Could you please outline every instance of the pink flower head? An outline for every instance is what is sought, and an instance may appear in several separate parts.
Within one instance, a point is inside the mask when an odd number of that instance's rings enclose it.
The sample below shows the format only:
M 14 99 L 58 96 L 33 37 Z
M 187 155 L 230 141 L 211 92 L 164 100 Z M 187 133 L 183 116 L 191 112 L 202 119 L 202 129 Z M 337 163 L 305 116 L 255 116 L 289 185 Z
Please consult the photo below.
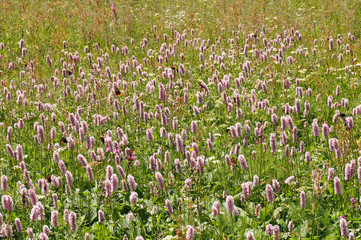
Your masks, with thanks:
M 288 184 L 293 181 L 295 177 L 293 176 L 291 176 L 289 177 L 285 180 L 286 185 L 287 184 Z
M 267 199 L 269 202 L 273 202 L 274 200 L 274 195 L 272 186 L 269 184 L 267 184 L 266 187 L 266 193 Z
M 255 240 L 254 234 L 252 232 L 248 232 L 247 235 L 247 240 Z
M 273 226 L 270 224 L 268 224 L 265 229 L 266 235 L 268 236 L 272 236 L 273 234 Z
M 302 208 L 305 208 L 306 206 L 306 196 L 304 191 L 301 191 L 300 196 L 300 204 Z
M 337 177 L 335 177 L 334 180 L 334 191 L 336 195 L 342 194 L 341 193 L 341 188 L 340 179 Z
M 168 199 L 166 199 L 165 204 L 170 214 L 173 214 L 173 211 L 170 200 Z
M 98 218 L 100 223 L 104 222 L 105 220 L 105 216 L 103 211 L 101 210 L 99 210 L 98 213 Z
M 19 233 L 22 233 L 22 226 L 19 218 L 16 218 L 15 221 L 16 228 Z
M 233 196 L 227 196 L 226 201 L 226 207 L 228 212 L 233 212 L 234 208 L 235 208 L 234 204 L 234 200 Z
M 130 196 L 130 201 L 132 204 L 136 204 L 138 199 L 138 194 L 136 192 L 132 192 Z
M 158 185 L 160 189 L 163 189 L 164 187 L 164 180 L 161 173 L 160 172 L 156 172 L 155 176 L 158 182 Z
M 2 205 L 3 209 L 8 210 L 6 211 L 12 212 L 13 210 L 13 198 L 12 200 L 11 196 L 7 195 L 3 195 L 2 198 Z
M 341 236 L 348 237 L 349 235 L 349 229 L 348 231 L 347 223 L 346 219 L 342 216 L 340 216 L 340 221 L 339 219 L 340 224 Z
M 188 224 L 187 229 L 188 229 L 186 235 L 186 239 L 189 240 L 193 240 L 194 238 L 194 230 L 193 226 L 189 225 Z

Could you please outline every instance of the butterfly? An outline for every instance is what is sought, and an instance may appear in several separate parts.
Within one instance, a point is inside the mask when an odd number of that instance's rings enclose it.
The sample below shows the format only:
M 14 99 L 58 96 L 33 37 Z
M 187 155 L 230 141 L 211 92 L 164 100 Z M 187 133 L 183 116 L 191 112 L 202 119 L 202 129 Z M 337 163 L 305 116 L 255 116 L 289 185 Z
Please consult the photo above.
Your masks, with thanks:
M 205 89 L 204 85 L 201 83 L 199 83 L 199 89 Z
M 68 142 L 65 137 L 62 137 L 61 141 L 60 139 L 60 143 L 68 143 Z
M 134 159 L 135 161 L 135 156 L 133 155 L 134 151 L 133 149 L 129 149 L 127 155 L 128 161 L 129 159 L 129 165 Z
M 103 144 L 105 139 L 104 133 L 101 133 L 100 139 L 102 142 Z
M 101 162 L 93 161 L 88 164 L 91 166 L 91 167 L 100 165 L 101 164 L 103 163 Z
M 129 149 L 128 152 L 129 155 L 132 156 L 134 152 L 134 149 Z
M 348 120 L 346 117 L 346 114 L 342 113 L 339 114 L 339 115 L 342 119 L 344 123 L 344 125 L 346 128 L 346 130 L 351 130 Z
M 50 183 L 51 181 L 51 175 L 47 175 L 45 179 L 46 179 L 46 181 Z
M 170 68 L 173 68 L 171 69 L 175 71 L 178 72 L 178 68 L 174 65 Z
M 233 158 L 232 156 L 231 163 L 232 166 L 236 164 L 236 160 L 234 156 Z
M 123 96 L 122 95 L 121 90 L 120 92 L 119 88 L 115 88 L 115 94 L 119 97 Z

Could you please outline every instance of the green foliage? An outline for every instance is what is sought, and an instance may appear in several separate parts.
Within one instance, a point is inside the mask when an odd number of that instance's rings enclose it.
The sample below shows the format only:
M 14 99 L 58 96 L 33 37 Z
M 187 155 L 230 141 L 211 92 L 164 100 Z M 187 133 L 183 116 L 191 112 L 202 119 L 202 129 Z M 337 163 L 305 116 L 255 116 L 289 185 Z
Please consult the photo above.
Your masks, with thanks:
M 4 1 L 1 6 L 0 23 L 0 40 L 5 46 L 0 52 L 0 175 L 7 177 L 9 188 L 0 190 L 1 196 L 9 195 L 14 201 L 14 211 L 7 211 L 4 205 L 0 210 L 4 220 L 1 230 L 9 223 L 13 230 L 12 239 L 26 239 L 26 229 L 32 228 L 37 239 L 46 224 L 51 230 L 49 239 L 83 239 L 87 232 L 90 239 L 122 239 L 126 234 L 130 240 L 142 235 L 144 239 L 187 239 L 187 225 L 194 226 L 195 239 L 245 239 L 249 231 L 258 239 L 272 239 L 264 231 L 268 224 L 280 226 L 282 239 L 341 239 L 339 217 L 347 218 L 349 231 L 360 239 L 360 185 L 356 162 L 353 179 L 345 181 L 345 165 L 359 157 L 361 145 L 360 114 L 352 114 L 360 104 L 360 2 L 353 0 L 344 2 L 326 1 L 211 1 L 207 0 L 163 1 L 30 1 Z M 44 207 L 45 220 L 29 218 L 33 208 L 28 189 L 35 189 L 37 199 Z M 341 182 L 342 194 L 336 195 L 333 179 L 328 179 L 328 167 L 333 167 Z M 275 178 L 280 183 L 278 192 L 273 185 L 275 201 L 268 202 L 265 189 Z M 108 195 L 107 188 L 113 180 L 106 172 L 109 165 L 118 179 L 118 188 Z M 128 175 L 135 177 L 137 202 L 132 204 Z M 53 155 L 57 152 L 73 179 L 72 186 Z M 77 160 L 80 153 L 84 156 L 93 173 L 93 181 L 89 181 L 87 169 Z M 64 210 L 76 213 L 76 230 L 72 231 Z M 24 154 L 21 165 L 19 158 L 10 156 L 7 144 L 17 151 L 20 145 Z M 282 128 L 281 117 L 289 114 L 296 129 Z M 353 127 L 350 131 L 339 116 L 337 123 L 333 118 L 342 114 L 353 119 Z M 168 138 L 169 133 L 182 138 L 184 153 Z M 228 212 L 226 196 L 233 196 L 237 214 Z M 338 139 L 340 154 L 330 150 L 330 138 Z M 239 122 L 242 128 L 242 136 L 232 136 L 232 129 Z M 270 136 L 276 134 L 277 152 L 271 153 Z M 70 114 L 76 115 L 80 106 L 83 112 L 78 116 L 79 126 L 70 120 Z M 44 140 L 36 143 L 34 137 L 41 138 L 37 125 L 44 126 Z M 51 215 L 56 210 L 59 214 L 59 225 L 53 226 Z M 321 136 L 315 136 L 311 126 L 316 118 Z M 164 179 L 164 188 L 159 187 L 155 172 L 160 172 Z M 306 192 L 306 208 L 300 206 L 300 191 Z M 16 232 L 15 217 L 21 220 L 23 232 Z M 325 137 L 320 128 L 325 124 L 333 130 Z M 244 155 L 248 168 L 242 169 L 238 155 Z M 61 140 L 63 136 L 74 141 L 73 149 Z M 40 189 L 39 184 L 48 178 L 49 189 Z M 160 84 L 164 85 L 166 100 L 160 99 Z M 85 129 L 81 122 L 86 122 L 88 130 L 82 135 L 76 128 Z M 19 47 L 20 39 L 24 39 L 25 57 Z M 95 139 L 93 148 L 88 146 L 86 137 Z M 174 213 L 169 213 L 165 203 L 169 199 Z M 255 50 L 267 55 L 267 61 L 258 57 Z M 295 111 L 296 99 L 300 100 L 301 112 Z M 218 216 L 213 215 L 215 202 L 219 203 Z M 152 128 L 153 140 L 149 140 L 145 133 Z M 310 105 L 309 114 L 304 114 L 306 100 Z M 272 123 L 272 112 L 278 116 L 277 124 Z M 99 210 L 104 212 L 105 220 L 100 223 Z M 118 165 L 125 171 L 125 180 L 118 171 Z M 310 153 L 312 161 L 306 162 L 305 151 Z M 231 166 L 226 164 L 226 155 L 233 159 Z M 192 131 L 192 121 L 197 123 L 197 132 Z M 58 204 L 56 208 L 52 194 L 57 194 Z M 329 37 L 333 39 L 333 50 L 329 49 Z M 208 141 L 212 137 L 213 150 L 209 150 Z M 286 185 L 285 180 L 291 176 L 296 178 Z M 293 231 L 287 229 L 291 220 L 294 224 Z M 253 184 L 255 174 L 259 179 L 259 185 Z M 120 150 L 110 151 L 109 143 Z M 56 187 L 55 177 L 59 177 L 60 186 Z M 300 148 L 300 141 L 304 141 L 304 153 Z M 248 58 L 243 52 L 248 43 Z M 26 198 L 21 193 L 22 187 L 26 189 Z M 243 115 L 238 117 L 237 108 L 241 109 Z M 177 127 L 172 125 L 174 117 L 178 122 Z M 12 126 L 11 139 L 6 135 Z M 340 86 L 340 95 L 336 94 L 336 86 Z M 247 185 L 251 194 L 245 197 Z M 127 138 L 119 136 L 119 128 Z M 264 37 L 271 46 L 264 46 Z M 286 113 L 287 106 L 295 110 Z M 49 67 L 47 56 L 53 61 Z M 55 139 L 50 133 L 55 128 Z M 203 102 L 197 96 L 203 93 Z M 168 134 L 162 137 L 162 128 Z M 283 144 L 280 137 L 288 138 Z M 171 157 L 166 161 L 166 151 Z M 286 145 L 290 152 L 286 157 Z M 130 53 L 124 54 L 125 46 Z M 62 133 L 62 122 L 66 132 Z

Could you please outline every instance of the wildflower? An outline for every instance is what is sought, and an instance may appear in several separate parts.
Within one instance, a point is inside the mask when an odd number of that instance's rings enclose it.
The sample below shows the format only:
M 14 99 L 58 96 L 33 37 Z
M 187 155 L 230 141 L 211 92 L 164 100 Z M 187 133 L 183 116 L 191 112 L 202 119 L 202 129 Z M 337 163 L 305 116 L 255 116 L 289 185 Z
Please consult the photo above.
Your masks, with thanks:
M 124 178 L 125 180 L 126 175 L 125 177 L 125 173 L 123 169 L 120 165 L 117 165 L 117 167 L 119 174 L 123 180 Z
M 293 181 L 295 177 L 293 176 L 291 176 L 289 177 L 285 180 L 286 185 L 287 184 L 288 184 Z
M 275 179 L 272 180 L 273 186 L 274 188 L 277 193 L 279 192 L 279 182 Z
M 228 166 L 232 165 L 231 164 L 231 160 L 229 156 L 230 155 L 226 155 L 225 157 L 225 161 Z
M 93 180 L 93 174 L 91 166 L 87 165 L 86 167 L 88 178 L 88 179 L 91 183 Z
M 6 148 L 8 152 L 8 153 L 11 157 L 15 157 L 14 151 L 13 150 L 11 146 L 12 145 L 6 144 Z
M 311 161 L 310 152 L 306 152 L 305 155 L 305 161 L 308 163 Z
M 337 177 L 335 177 L 334 180 L 334 191 L 336 195 L 342 194 L 341 193 L 341 188 L 340 179 Z
M 248 168 L 247 162 L 243 155 L 239 155 L 238 157 L 239 163 L 240 161 L 240 165 L 244 171 L 245 170 Z
M 353 233 L 349 233 L 349 240 L 354 240 L 354 234 Z
M 2 205 L 3 209 L 8 210 L 6 211 L 12 212 L 13 210 L 13 198 L 12 200 L 11 196 L 7 195 L 3 195 L 2 198 Z
M 328 170 L 328 176 L 327 180 L 329 181 L 333 179 L 334 173 L 334 168 L 331 168 L 331 166 Z M 361 175 L 361 170 L 360 173 Z
M 132 175 L 128 175 L 128 181 L 130 188 L 131 191 L 134 192 L 137 186 L 137 183 L 135 181 L 133 176 Z
M 173 211 L 170 200 L 168 199 L 166 199 L 165 202 L 167 208 L 170 214 L 173 214 Z
M 317 121 L 317 119 L 314 119 L 312 125 L 313 135 L 316 137 L 320 136 L 319 135 L 319 127 Z
M 272 133 L 270 136 L 270 141 L 271 151 L 272 153 L 276 153 L 277 149 L 276 144 L 276 139 L 275 134 Z
M 306 199 L 305 192 L 303 191 L 301 191 L 300 196 L 300 202 L 301 208 L 305 208 L 306 206 Z
M 104 185 L 105 193 L 105 197 L 111 197 L 112 189 L 112 185 L 110 181 L 111 180 L 106 180 Z
M 12 127 L 10 126 L 8 127 L 7 136 L 7 141 L 11 142 L 12 138 Z
M 29 237 L 29 239 L 33 239 L 34 237 L 33 231 L 32 228 L 28 228 L 27 231 L 27 233 Z
M 189 225 L 188 224 L 187 229 L 188 229 L 186 235 L 186 239 L 189 240 L 193 240 L 194 238 L 194 230 L 193 226 Z
M 259 203 L 256 207 L 255 213 L 255 217 L 256 215 L 258 217 L 260 212 L 261 206 Z
M 71 172 L 67 171 L 66 172 L 65 174 L 67 183 L 68 186 L 72 186 L 73 182 L 73 180 Z
M 191 124 L 191 129 L 193 133 L 196 133 L 197 131 L 197 123 L 194 121 L 192 121 Z
M 329 133 L 329 128 L 328 124 L 324 123 L 322 126 L 322 133 L 324 137 L 328 137 Z
M 17 232 L 22 233 L 22 226 L 19 218 L 15 218 L 15 223 L 17 231 Z
M 352 165 L 348 163 L 347 165 L 346 163 L 345 172 L 345 180 L 347 181 L 351 180 L 352 176 Z
M 349 231 L 347 226 L 347 222 L 345 218 L 342 216 L 341 215 L 339 220 L 340 224 L 341 236 L 346 237 L 350 236 L 349 235 Z
M 255 240 L 254 234 L 252 232 L 248 232 L 247 235 L 247 240 Z
M 330 37 L 329 42 L 329 50 L 331 51 L 333 48 L 333 41 L 332 37 Z
M 183 153 L 184 149 L 183 151 L 183 141 L 181 135 L 177 134 L 176 135 L 176 140 L 177 148 L 177 152 Z
M 50 230 L 48 226 L 46 225 L 44 225 L 43 227 L 43 231 L 48 237 L 50 234 Z
M 280 229 L 278 225 L 275 225 L 274 228 L 274 235 L 276 240 L 278 240 L 280 237 Z
M 254 175 L 253 178 L 253 184 L 254 186 L 258 186 L 259 184 L 259 177 L 256 175 Z
M 130 196 L 130 201 L 132 204 L 136 204 L 138 199 L 138 194 L 136 192 L 132 192 Z
M 31 211 L 30 218 L 30 220 L 34 222 L 38 219 L 39 211 L 40 211 L 39 207 L 35 205 L 35 207 L 34 205 Z
M 274 200 L 274 195 L 272 186 L 269 184 L 267 184 L 266 187 L 266 193 L 267 199 L 269 202 L 273 202 Z
M 211 139 L 208 139 L 207 142 L 208 148 L 211 153 L 213 150 L 213 145 Z
M 39 201 L 38 200 L 37 205 L 39 208 L 39 213 L 38 211 L 39 215 L 39 219 L 42 221 L 46 220 L 45 219 L 45 212 L 43 204 Z
M 199 155 L 199 151 L 198 144 L 195 142 L 192 143 L 192 148 L 191 148 L 193 152 L 194 156 L 194 157 L 198 157 Z
M 75 231 L 77 227 L 76 222 L 77 217 L 75 212 L 71 211 L 69 215 L 69 223 L 70 229 L 71 231 Z
M 99 210 L 98 213 L 98 218 L 100 223 L 104 222 L 105 220 L 105 216 L 103 211 L 101 210 Z
M 290 233 L 292 232 L 293 228 L 293 221 L 290 221 L 288 224 L 288 229 Z
M 154 206 L 153 207 L 151 211 L 151 215 L 155 215 L 157 212 L 157 206 L 156 205 Z
M 110 180 L 111 184 L 111 190 L 112 192 L 116 192 L 117 191 L 119 186 L 119 182 L 118 178 L 116 174 L 113 174 Z
M 47 235 L 47 233 L 46 235 L 43 231 L 42 234 L 41 232 L 39 236 L 41 240 L 48 240 L 49 239 Z
M 270 224 L 268 224 L 265 229 L 266 235 L 271 236 L 273 235 L 273 226 Z
M 58 221 L 58 211 L 54 210 L 51 215 L 51 224 L 53 227 L 57 227 L 59 222 Z
M 220 214 L 220 205 L 218 201 L 216 201 L 215 203 L 214 201 L 212 208 L 212 212 L 213 216 L 216 216 Z
M 108 165 L 106 169 L 106 179 L 110 180 L 114 172 L 112 166 Z
M 60 169 L 63 174 L 66 174 L 66 170 L 64 162 L 61 160 L 60 160 L 58 164 Z
M 7 191 L 9 188 L 7 178 L 5 175 L 2 175 L 1 178 L 1 190 L 3 191 Z
M 11 225 L 7 224 L 5 224 L 5 226 L 3 228 L 5 232 L 5 236 L 10 239 L 11 239 L 13 234 L 12 227 Z
M 156 172 L 155 176 L 158 182 L 158 185 L 160 189 L 163 189 L 164 187 L 164 180 L 161 173 L 160 172 Z
M 174 163 L 176 168 L 177 173 L 181 174 L 182 172 L 182 167 L 180 162 L 179 159 L 175 159 Z
M 82 154 L 78 154 L 78 159 L 82 166 L 85 167 L 88 165 L 87 161 L 83 155 Z
M 233 196 L 229 196 L 231 195 L 227 196 L 226 201 L 226 207 L 228 212 L 233 212 L 235 207 L 234 205 L 234 201 Z

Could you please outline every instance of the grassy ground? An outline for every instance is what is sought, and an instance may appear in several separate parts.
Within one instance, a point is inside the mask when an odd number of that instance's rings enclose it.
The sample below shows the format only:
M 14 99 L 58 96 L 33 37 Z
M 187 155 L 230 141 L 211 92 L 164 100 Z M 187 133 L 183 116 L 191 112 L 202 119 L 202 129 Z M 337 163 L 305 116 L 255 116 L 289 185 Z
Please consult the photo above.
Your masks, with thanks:
M 5 45 L 0 51 L 0 165 L 2 206 L 0 213 L 1 236 L 14 239 L 24 239 L 32 236 L 24 230 L 34 231 L 34 239 L 118 239 L 126 236 L 130 239 L 230 239 L 293 239 L 356 239 L 361 238 L 360 223 L 361 142 L 360 117 L 357 108 L 361 103 L 360 84 L 360 37 L 361 2 L 355 1 L 175 1 L 2 1 L 0 11 L 0 42 Z M 234 134 L 232 126 L 242 126 L 241 134 Z M 277 150 L 273 151 L 271 137 L 275 133 Z M 337 177 L 341 183 L 341 195 L 337 190 Z M 307 102 L 310 106 L 309 112 L 304 114 Z M 267 188 L 274 190 L 274 200 L 271 195 Z M 63 172 L 59 159 L 66 165 Z M 244 51 L 246 44 L 248 48 L 248 58 Z M 321 134 L 315 134 L 315 124 Z M 137 186 L 131 183 L 133 175 Z M 329 135 L 322 128 L 330 129 Z M 173 134 L 174 144 L 168 133 Z M 94 138 L 94 146 L 88 143 Z

